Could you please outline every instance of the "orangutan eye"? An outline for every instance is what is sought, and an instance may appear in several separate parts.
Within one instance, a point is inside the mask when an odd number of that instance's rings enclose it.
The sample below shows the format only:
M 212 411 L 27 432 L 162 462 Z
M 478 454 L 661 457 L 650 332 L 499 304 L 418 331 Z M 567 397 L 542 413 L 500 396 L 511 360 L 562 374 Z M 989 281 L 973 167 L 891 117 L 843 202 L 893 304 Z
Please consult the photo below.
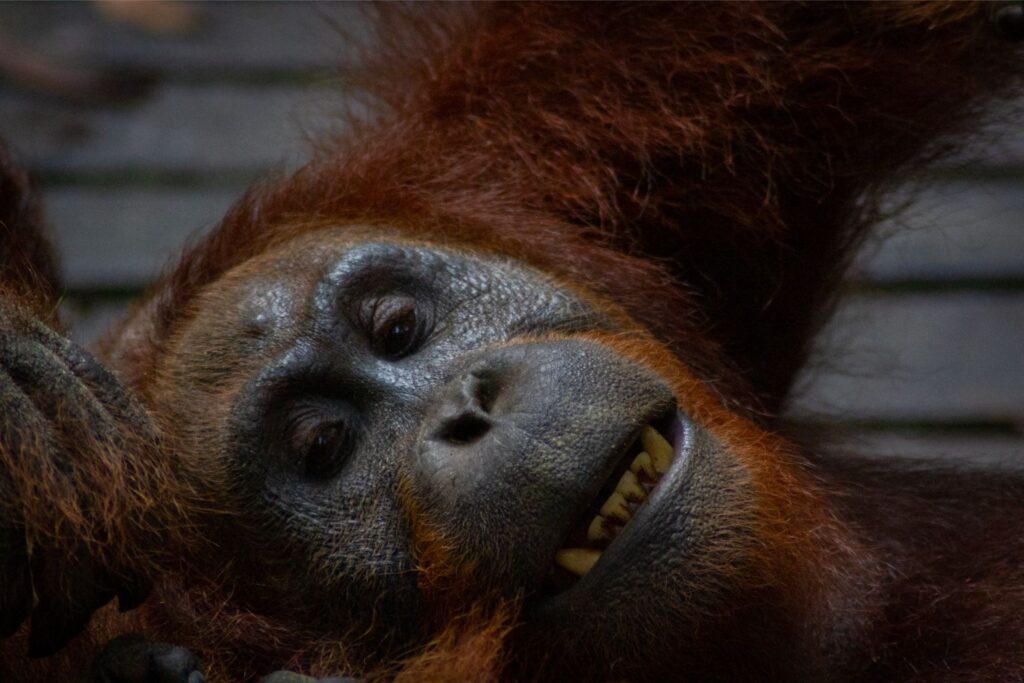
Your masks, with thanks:
M 385 356 L 392 358 L 404 356 L 414 343 L 416 334 L 416 314 L 414 309 L 408 309 L 385 323 L 386 330 L 381 337 L 381 347 Z
M 322 423 L 307 434 L 299 437 L 298 453 L 302 460 L 302 471 L 304 476 L 313 480 L 324 480 L 334 476 L 341 468 L 351 450 L 352 441 L 350 432 L 342 422 Z
M 374 347 L 378 354 L 389 360 L 396 360 L 412 354 L 422 341 L 426 331 L 426 320 L 421 316 L 415 300 L 408 297 L 393 297 L 377 301 L 373 307 L 371 326 L 371 334 Z

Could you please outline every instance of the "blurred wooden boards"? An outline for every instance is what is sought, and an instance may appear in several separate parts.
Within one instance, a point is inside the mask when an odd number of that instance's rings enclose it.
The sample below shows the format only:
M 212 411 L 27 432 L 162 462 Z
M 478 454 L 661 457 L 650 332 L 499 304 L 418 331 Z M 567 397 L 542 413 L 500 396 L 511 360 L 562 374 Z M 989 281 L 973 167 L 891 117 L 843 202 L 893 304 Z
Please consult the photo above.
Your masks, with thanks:
M 203 4 L 207 17 L 203 30 L 191 36 L 155 37 L 99 19 L 86 4 L 0 4 L 0 32 L 56 59 L 152 72 L 155 84 L 135 101 L 83 108 L 0 87 L 0 128 L 43 181 L 49 214 L 62 254 L 70 290 L 65 304 L 78 338 L 91 341 L 123 308 L 126 302 L 168 262 L 188 236 L 212 226 L 251 180 L 270 169 L 292 169 L 306 157 L 305 134 L 323 129 L 346 102 L 332 68 L 350 48 L 331 23 L 362 37 L 359 9 L 343 4 Z M 817 362 L 806 375 L 793 413 L 808 421 L 840 424 L 845 442 L 873 452 L 985 460 L 1024 457 L 1024 128 L 1001 109 L 986 137 L 911 188 L 892 192 L 894 205 L 913 197 L 909 209 L 881 228 L 889 237 L 869 247 L 858 261 L 852 289 L 822 338 Z
M 944 283 L 972 280 L 983 282 L 1024 276 L 1024 146 L 1020 155 L 1021 172 L 1019 176 L 980 179 L 971 176 L 984 173 L 987 166 L 965 167 L 957 178 L 925 181 L 911 193 L 896 191 L 893 198 L 913 202 L 902 215 L 879 226 L 882 238 L 866 245 L 854 269 L 860 277 L 882 282 L 931 281 L 940 289 Z
M 803 391 L 792 407 L 799 414 L 862 422 L 982 423 L 1024 429 L 1024 177 L 1009 173 L 993 178 L 986 172 L 991 166 L 981 164 L 961 169 L 954 177 L 924 181 L 909 194 L 907 189 L 893 191 L 894 202 L 913 198 L 903 214 L 879 227 L 883 238 L 868 244 L 855 265 L 853 277 L 857 284 L 845 298 L 819 340 L 817 359 L 802 379 Z
M 1024 291 L 960 292 L 897 293 L 859 294 L 848 297 L 822 336 L 819 357 L 794 408 L 805 414 L 835 416 L 877 423 L 922 421 L 1024 423 Z
M 50 188 L 43 195 L 53 234 L 59 250 L 67 285 L 72 290 L 106 290 L 129 291 L 143 288 L 154 275 L 167 265 L 189 237 L 212 227 L 244 189 L 244 184 L 221 188 L 204 186 L 181 188 L 160 186 L 137 188 L 101 188 L 74 186 Z
M 174 78 L 219 78 L 227 74 L 236 80 L 266 79 L 270 77 L 289 78 L 309 70 L 330 69 L 337 65 L 339 57 L 351 44 L 343 34 L 365 35 L 365 26 L 360 8 L 353 3 L 293 2 L 205 2 L 201 4 L 203 17 L 198 32 L 182 35 L 156 35 L 143 32 L 132 26 L 104 20 L 87 2 L 11 2 L 0 5 L 0 28 L 23 44 L 58 58 L 119 67 L 143 68 Z
M 924 190 L 899 223 L 880 226 L 892 236 L 868 246 L 855 271 L 859 280 L 891 287 L 918 285 L 926 290 L 998 287 L 1006 281 L 1024 277 L 1024 180 L 976 181 L 935 181 Z M 143 285 L 189 235 L 213 225 L 245 188 L 244 182 L 219 183 L 208 180 L 179 186 L 158 183 L 139 186 L 96 186 L 86 183 L 55 185 L 45 189 L 47 211 L 62 250 L 67 282 L 74 287 L 127 287 Z M 119 260 L 106 260 L 112 247 L 123 247 Z
M 70 184 L 156 184 L 171 179 L 201 177 L 203 182 L 241 176 L 245 182 L 267 168 L 299 164 L 305 157 L 305 134 L 314 130 L 317 111 L 329 109 L 332 98 L 340 107 L 339 89 L 313 86 L 259 86 L 229 83 L 190 85 L 158 84 L 147 97 L 133 106 L 88 108 L 44 102 L 24 93 L 0 92 L 0 116 L 6 137 L 24 162 L 46 178 Z

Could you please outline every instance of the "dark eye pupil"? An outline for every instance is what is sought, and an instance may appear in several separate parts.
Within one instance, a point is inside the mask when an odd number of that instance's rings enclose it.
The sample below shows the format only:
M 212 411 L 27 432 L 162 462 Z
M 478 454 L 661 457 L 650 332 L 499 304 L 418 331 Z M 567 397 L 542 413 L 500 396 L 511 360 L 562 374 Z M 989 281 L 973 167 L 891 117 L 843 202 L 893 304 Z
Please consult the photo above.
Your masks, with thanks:
M 319 434 L 316 438 L 312 446 L 311 451 L 316 454 L 318 454 L 329 448 L 332 444 L 332 438 L 325 434 Z
M 399 357 L 408 353 L 415 340 L 416 326 L 416 319 L 414 311 L 408 311 L 389 325 L 383 340 L 383 353 L 389 357 Z
M 398 341 L 403 340 L 410 330 L 410 326 L 404 322 L 400 322 L 392 326 L 392 327 L 389 331 L 389 338 Z
M 307 451 L 304 464 L 304 471 L 307 477 L 315 479 L 324 479 L 334 475 L 344 460 L 346 448 L 346 431 L 342 426 L 335 424 L 322 428 L 314 437 Z

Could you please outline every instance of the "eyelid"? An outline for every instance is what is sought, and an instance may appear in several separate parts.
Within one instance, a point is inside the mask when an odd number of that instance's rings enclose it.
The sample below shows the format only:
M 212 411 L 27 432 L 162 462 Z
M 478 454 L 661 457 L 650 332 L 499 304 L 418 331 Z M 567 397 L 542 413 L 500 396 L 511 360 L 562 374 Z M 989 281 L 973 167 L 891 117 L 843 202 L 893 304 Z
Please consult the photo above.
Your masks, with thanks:
M 360 322 L 376 352 L 382 353 L 378 346 L 380 341 L 387 333 L 391 325 L 410 313 L 415 315 L 413 337 L 408 350 L 399 356 L 405 356 L 422 347 L 432 335 L 434 323 L 434 314 L 433 307 L 418 297 L 401 293 L 395 293 L 366 300 L 361 308 Z
M 324 423 L 331 422 L 330 415 L 326 414 L 323 410 L 313 406 L 302 406 L 304 407 L 293 408 L 288 414 L 284 424 L 284 433 L 290 447 L 295 448 L 307 442 L 312 434 Z
M 387 294 L 386 295 L 367 297 L 360 302 L 356 311 L 356 323 L 371 337 L 376 333 L 380 326 L 382 321 L 390 317 L 390 311 L 395 309 L 395 300 L 416 302 L 411 298 L 404 295 Z
M 370 332 L 376 336 L 380 334 L 383 328 L 401 316 L 411 311 L 419 313 L 416 300 L 411 297 L 399 295 L 379 298 L 374 302 L 372 316 L 370 323 Z
M 298 403 L 291 406 L 281 422 L 281 453 L 285 456 L 284 466 L 308 479 L 321 480 L 335 476 L 354 449 L 358 431 L 358 418 L 340 404 L 332 401 L 321 404 L 321 399 L 314 399 L 315 403 Z M 311 449 L 320 435 L 333 436 L 327 459 L 319 457 Z

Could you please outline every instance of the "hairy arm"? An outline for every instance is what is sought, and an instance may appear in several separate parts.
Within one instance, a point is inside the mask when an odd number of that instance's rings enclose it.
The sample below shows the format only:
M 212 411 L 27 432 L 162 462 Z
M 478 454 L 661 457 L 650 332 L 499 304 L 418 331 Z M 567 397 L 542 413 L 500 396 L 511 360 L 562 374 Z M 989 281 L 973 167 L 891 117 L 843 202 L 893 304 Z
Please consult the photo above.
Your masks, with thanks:
M 147 494 L 160 472 L 144 472 L 160 445 L 148 414 L 105 367 L 60 332 L 55 311 L 59 286 L 55 259 L 43 230 L 40 209 L 25 177 L 0 146 L 0 431 L 0 638 L 11 635 L 30 619 L 29 654 L 42 657 L 60 648 L 84 627 L 93 611 L 117 596 L 123 609 L 137 604 L 146 595 L 138 572 L 140 547 L 154 502 Z

